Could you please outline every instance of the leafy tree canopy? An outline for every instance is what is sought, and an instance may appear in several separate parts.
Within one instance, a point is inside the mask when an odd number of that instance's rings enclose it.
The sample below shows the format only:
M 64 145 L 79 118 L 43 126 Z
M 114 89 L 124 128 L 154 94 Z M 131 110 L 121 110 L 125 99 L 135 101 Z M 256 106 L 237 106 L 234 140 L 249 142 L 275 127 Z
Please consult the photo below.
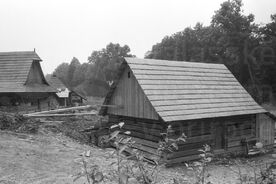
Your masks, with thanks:
M 276 79 L 275 75 L 276 69 L 276 38 L 276 14 L 271 15 L 271 23 L 261 26 L 254 23 L 254 14 L 245 15 L 242 10 L 243 4 L 241 0 L 229 0 L 222 3 L 220 7 L 214 14 L 209 26 L 204 26 L 199 22 L 193 27 L 188 27 L 181 31 L 169 36 L 165 36 L 160 43 L 153 45 L 152 49 L 146 53 L 145 57 L 148 58 L 172 60 L 214 63 L 223 63 L 229 68 L 239 81 L 259 102 L 263 102 L 262 96 L 263 88 L 269 87 L 271 92 L 276 92 Z
M 53 73 L 65 84 L 68 88 L 77 90 L 81 93 L 85 94 L 89 96 L 105 96 L 109 88 L 110 82 L 115 80 L 117 76 L 119 67 L 122 62 L 124 57 L 134 57 L 130 53 L 130 49 L 127 45 L 121 46 L 118 44 L 109 43 L 106 47 L 98 51 L 93 51 L 88 58 L 88 62 L 85 62 L 81 64 L 77 58 L 73 57 L 70 63 L 63 63 L 58 66 Z

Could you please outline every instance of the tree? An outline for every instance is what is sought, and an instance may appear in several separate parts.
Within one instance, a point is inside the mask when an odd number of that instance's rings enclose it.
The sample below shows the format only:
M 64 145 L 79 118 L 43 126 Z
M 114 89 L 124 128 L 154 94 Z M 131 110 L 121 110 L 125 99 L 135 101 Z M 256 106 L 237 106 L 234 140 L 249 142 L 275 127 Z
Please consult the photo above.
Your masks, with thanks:
M 247 58 L 244 52 L 248 50 L 252 47 L 255 47 L 252 37 L 253 37 L 257 26 L 253 23 L 254 19 L 254 15 L 250 14 L 246 16 L 242 14 L 242 7 L 243 5 L 241 0 L 232 0 L 221 3 L 221 7 L 215 14 L 212 19 L 211 25 L 219 29 L 221 34 L 216 46 L 222 48 L 224 54 L 222 56 L 224 61 L 228 61 L 227 65 L 231 68 L 231 70 L 242 84 L 249 83 L 248 78 L 251 78 L 251 83 L 253 79 L 254 80 L 250 74 L 251 69 L 249 67 Z
M 121 46 L 117 44 L 110 43 L 104 48 L 98 51 L 93 51 L 91 55 L 88 58 L 88 62 L 81 64 L 77 58 L 73 57 L 70 63 L 63 63 L 56 68 L 53 74 L 54 74 L 68 87 L 77 91 L 85 94 L 88 96 L 105 96 L 109 88 L 110 81 L 114 81 L 118 75 L 118 71 L 119 67 L 123 61 L 123 57 L 134 57 L 130 53 L 130 49 L 127 45 Z
M 69 64 L 67 63 L 63 63 L 61 64 L 54 70 L 53 74 L 55 75 L 67 86 L 69 82 L 67 78 L 68 74 Z
M 123 61 L 125 56 L 126 57 L 134 57 L 132 56 L 134 55 L 130 54 L 130 49 L 127 45 L 121 46 L 119 45 L 121 44 L 115 44 L 111 43 L 106 46 L 106 47 L 99 51 L 93 51 L 91 55 L 88 58 L 88 62 L 94 65 L 94 78 L 99 79 L 100 79 L 106 82 L 115 80 L 117 76 L 119 67 Z
M 268 90 L 270 94 L 274 91 L 276 91 L 276 75 L 275 77 L 276 69 L 276 14 L 272 15 L 271 16 L 271 22 L 266 24 L 266 25 L 259 28 L 258 37 L 260 45 L 256 50 L 255 57 L 258 62 L 257 61 L 259 71 L 257 72 L 259 73 L 258 78 L 264 89 Z M 264 96 L 264 101 L 268 101 L 265 98 Z
M 71 82 L 71 85 L 75 87 L 76 86 L 77 86 L 89 78 L 88 77 L 89 65 L 91 64 L 85 63 L 81 64 L 77 64 L 73 74 L 73 78 Z
M 222 3 L 220 8 L 215 13 L 209 26 L 204 26 L 198 22 L 193 28 L 189 27 L 170 36 L 165 36 L 160 43 L 155 44 L 149 52 L 144 56 L 147 58 L 186 61 L 221 63 L 226 65 L 231 71 L 243 86 L 247 87 L 247 90 L 254 96 L 257 101 L 260 96 L 258 86 L 262 84 L 264 77 L 271 78 L 272 72 L 259 65 L 264 55 L 273 55 L 276 44 L 271 44 L 275 38 L 275 23 L 276 15 L 271 15 L 272 21 L 259 31 L 258 26 L 254 22 L 254 14 L 244 15 L 242 8 L 243 5 L 241 0 L 229 0 Z M 270 43 L 265 45 L 272 49 L 259 49 L 268 39 Z M 270 75 L 265 75 L 264 71 L 268 73 Z
M 76 69 L 77 71 L 80 66 L 81 65 L 78 59 L 74 57 L 72 58 L 74 59 L 72 59 L 70 64 L 69 65 L 67 76 L 67 82 L 68 80 L 67 84 L 70 85 L 68 86 L 72 88 L 77 85 L 74 80 L 74 76 Z

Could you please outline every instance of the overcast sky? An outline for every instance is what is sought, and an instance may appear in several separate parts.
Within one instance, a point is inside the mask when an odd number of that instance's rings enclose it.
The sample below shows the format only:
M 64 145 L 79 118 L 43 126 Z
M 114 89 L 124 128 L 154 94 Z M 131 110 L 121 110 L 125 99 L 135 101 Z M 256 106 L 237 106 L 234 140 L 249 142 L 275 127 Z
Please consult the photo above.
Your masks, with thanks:
M 219 9 L 220 5 L 224 0 L 116 0 L 11 0 L 0 0 L 0 51 L 19 51 L 32 50 L 36 47 L 36 51 L 43 60 L 42 65 L 44 74 L 51 73 L 61 62 L 70 62 L 73 57 L 77 57 L 82 62 L 86 62 L 88 57 L 93 50 L 99 50 L 103 48 L 110 42 L 117 43 L 122 45 L 126 44 L 131 48 L 131 53 L 139 57 L 143 58 L 146 51 L 150 50 L 153 45 L 161 40 L 165 35 L 169 35 L 182 30 L 188 26 L 193 27 L 198 21 L 208 26 L 215 10 Z M 245 14 L 251 13 L 255 14 L 255 23 L 266 23 L 270 21 L 270 15 L 276 13 L 276 0 L 243 0 Z

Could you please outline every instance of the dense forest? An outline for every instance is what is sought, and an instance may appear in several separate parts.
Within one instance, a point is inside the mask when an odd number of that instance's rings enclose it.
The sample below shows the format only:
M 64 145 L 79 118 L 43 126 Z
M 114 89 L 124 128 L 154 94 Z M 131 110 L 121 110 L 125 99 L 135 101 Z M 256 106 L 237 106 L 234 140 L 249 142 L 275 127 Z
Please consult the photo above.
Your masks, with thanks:
M 219 63 L 225 64 L 234 74 L 239 81 L 259 103 L 270 101 L 272 92 L 276 92 L 276 21 L 276 14 L 271 15 L 271 20 L 268 24 L 261 25 L 254 23 L 254 14 L 245 15 L 242 9 L 243 3 L 239 0 L 230 0 L 222 3 L 219 10 L 215 11 L 210 23 L 207 27 L 200 23 L 196 23 L 194 27 L 187 27 L 182 31 L 176 33 L 170 36 L 165 36 L 160 43 L 153 45 L 152 49 L 145 54 L 145 58 L 161 59 L 198 62 Z M 123 46 L 116 44 L 110 43 L 104 49 L 97 51 L 93 51 L 89 57 L 87 63 L 80 64 L 77 58 L 73 58 L 71 63 L 64 63 L 58 66 L 54 72 L 66 85 L 87 95 L 98 96 L 104 96 L 109 88 L 109 84 L 116 78 L 118 69 L 124 57 L 135 57 L 130 53 L 130 49 L 127 45 Z

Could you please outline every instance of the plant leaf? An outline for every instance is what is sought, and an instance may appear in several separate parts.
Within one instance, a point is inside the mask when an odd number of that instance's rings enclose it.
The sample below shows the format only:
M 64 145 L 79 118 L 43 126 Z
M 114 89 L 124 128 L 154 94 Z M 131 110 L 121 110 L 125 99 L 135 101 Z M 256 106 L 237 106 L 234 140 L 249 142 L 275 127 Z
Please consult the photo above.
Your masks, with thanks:
M 124 150 L 125 152 L 126 147 L 127 148 L 129 147 L 126 145 L 122 145 L 124 146 L 120 147 L 119 154 L 121 154 Z
M 130 131 L 126 131 L 126 132 L 123 133 L 129 135 L 132 133 Z
M 124 122 L 121 122 L 118 124 L 121 129 L 124 125 Z
M 107 140 L 111 140 L 118 136 L 118 134 L 121 132 L 117 130 L 117 131 L 112 132 L 110 138 Z
M 120 125 L 115 124 L 111 126 L 110 129 L 113 129 L 119 126 Z

